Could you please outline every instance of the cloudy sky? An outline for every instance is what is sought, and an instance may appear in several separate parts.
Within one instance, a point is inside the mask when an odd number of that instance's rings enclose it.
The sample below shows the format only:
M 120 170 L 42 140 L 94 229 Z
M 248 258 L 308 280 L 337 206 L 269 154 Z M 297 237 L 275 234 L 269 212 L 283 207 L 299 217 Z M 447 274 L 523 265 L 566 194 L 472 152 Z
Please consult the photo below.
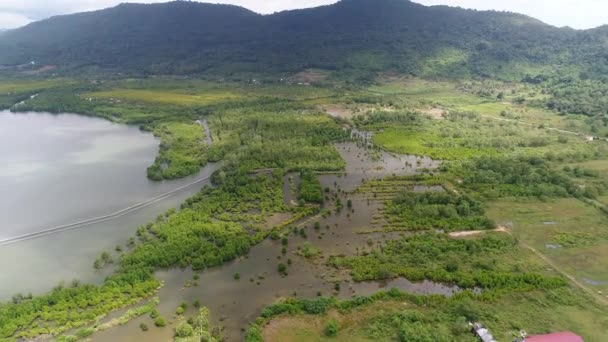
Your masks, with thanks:
M 437 5 L 441 4 L 486 10 L 507 10 L 526 14 L 540 19 L 555 26 L 568 26 L 581 29 L 591 28 L 608 23 L 608 0 L 413 0 L 426 5 Z M 99 9 L 113 6 L 121 2 L 137 2 L 141 3 L 162 2 L 167 0 L 0 0 L 0 28 L 13 28 L 22 26 L 32 21 L 42 19 L 59 14 L 65 14 Z M 261 13 L 270 13 L 281 10 L 316 6 L 336 2 L 336 0 L 207 0 L 211 2 L 219 2 L 240 5 Z

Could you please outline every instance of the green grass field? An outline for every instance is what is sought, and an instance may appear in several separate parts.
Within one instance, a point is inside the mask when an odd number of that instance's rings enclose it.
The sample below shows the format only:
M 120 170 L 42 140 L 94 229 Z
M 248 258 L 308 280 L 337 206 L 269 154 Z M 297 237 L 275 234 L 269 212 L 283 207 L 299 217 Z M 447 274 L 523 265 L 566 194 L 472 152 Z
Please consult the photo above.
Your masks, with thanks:
M 54 79 L 52 80 L 24 80 L 4 81 L 0 82 L 0 94 L 9 93 L 18 93 L 23 92 L 34 91 L 51 88 L 58 86 L 71 84 L 75 83 L 73 81 L 60 79 Z
M 586 169 L 597 171 L 599 171 L 601 175 L 602 175 L 608 179 L 608 160 L 592 160 L 574 164 L 570 164 L 568 165 L 572 167 L 577 166 Z
M 513 234 L 545 255 L 558 265 L 594 290 L 608 293 L 608 270 L 605 266 L 605 261 L 608 257 L 608 219 L 602 212 L 576 199 L 569 198 L 553 200 L 545 202 L 533 199 L 503 200 L 491 203 L 487 215 L 501 224 L 513 223 Z
M 390 151 L 399 153 L 423 156 L 428 156 L 438 159 L 452 160 L 460 158 L 467 158 L 484 155 L 493 155 L 497 154 L 497 150 L 490 147 L 480 149 L 461 146 L 456 142 L 448 144 L 441 143 L 442 139 L 435 131 L 423 132 L 415 131 L 408 129 L 391 128 L 375 135 L 373 139 L 375 143 Z
M 374 135 L 374 142 L 389 151 L 407 154 L 424 155 L 439 159 L 452 160 L 481 156 L 506 155 L 526 155 L 545 156 L 550 154 L 556 157 L 560 155 L 577 156 L 591 156 L 594 152 L 593 147 L 580 138 L 574 138 L 565 142 L 561 140 L 559 134 L 534 127 L 476 117 L 459 116 L 445 120 L 433 120 L 416 127 L 393 125 L 381 130 Z

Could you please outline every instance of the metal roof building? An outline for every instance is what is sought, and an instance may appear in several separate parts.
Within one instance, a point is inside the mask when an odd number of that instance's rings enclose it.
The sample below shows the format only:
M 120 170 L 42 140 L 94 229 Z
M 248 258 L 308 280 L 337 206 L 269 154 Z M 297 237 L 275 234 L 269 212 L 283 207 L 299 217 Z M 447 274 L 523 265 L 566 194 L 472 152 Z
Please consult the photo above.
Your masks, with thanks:
M 544 335 L 540 335 L 532 336 L 525 338 L 523 342 L 584 342 L 583 338 L 571 332 L 562 332 L 558 333 L 553 333 Z

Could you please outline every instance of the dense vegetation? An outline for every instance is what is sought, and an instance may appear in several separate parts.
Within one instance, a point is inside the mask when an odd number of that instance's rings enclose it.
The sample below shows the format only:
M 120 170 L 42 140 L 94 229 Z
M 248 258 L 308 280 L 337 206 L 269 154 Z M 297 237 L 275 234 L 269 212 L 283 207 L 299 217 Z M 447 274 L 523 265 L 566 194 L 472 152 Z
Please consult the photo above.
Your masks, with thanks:
M 607 190 L 604 184 L 589 185 L 584 187 L 578 185 L 565 173 L 554 169 L 545 159 L 537 158 L 490 158 L 486 157 L 473 160 L 465 164 L 463 168 L 456 172 L 462 175 L 463 182 L 467 188 L 479 192 L 490 198 L 510 196 L 562 197 L 569 197 L 567 196 L 594 198 Z
M 324 200 L 323 190 L 316 175 L 310 172 L 302 172 L 300 179 L 300 189 L 299 198 L 304 201 L 322 204 Z
M 543 276 L 535 272 L 517 271 L 517 267 L 512 262 L 512 253 L 518 250 L 516 243 L 511 237 L 494 234 L 488 234 L 478 239 L 453 239 L 441 234 L 426 233 L 409 236 L 389 242 L 379 250 L 374 250 L 370 255 L 344 258 L 336 257 L 331 261 L 334 266 L 351 268 L 353 279 L 360 281 L 369 280 L 388 279 L 399 276 L 415 281 L 427 279 L 449 284 L 455 284 L 463 288 L 479 287 L 486 289 L 520 289 L 529 290 L 537 287 L 550 289 L 566 285 L 562 279 Z
M 495 224 L 484 215 L 484 209 L 482 204 L 468 196 L 458 196 L 452 193 L 444 192 L 426 192 L 422 193 L 408 192 L 403 192 L 386 207 L 386 214 L 389 222 L 385 228 L 392 230 L 408 230 L 412 231 L 421 230 L 441 229 L 447 231 L 456 231 L 494 228 Z
M 489 202 L 497 199 L 513 201 L 575 199 L 608 213 L 608 182 L 600 172 L 563 164 L 605 158 L 607 150 L 582 138 L 586 135 L 607 136 L 606 102 L 606 54 L 600 48 L 608 35 L 605 30 L 578 31 L 554 28 L 527 17 L 510 13 L 480 12 L 444 7 L 429 8 L 403 0 L 344 0 L 332 6 L 261 16 L 238 7 L 184 2 L 150 5 L 127 4 L 106 10 L 49 19 L 0 36 L 0 64 L 8 64 L 5 74 L 14 76 L 14 66 L 36 59 L 37 65 L 20 67 L 17 78 L 44 65 L 56 65 L 55 72 L 79 79 L 17 80 L 0 84 L 0 107 L 17 111 L 73 112 L 133 125 L 154 133 L 161 141 L 158 157 L 147 171 L 152 180 L 174 179 L 194 174 L 208 162 L 223 162 L 220 170 L 212 175 L 213 187 L 204 188 L 180 207 L 141 227 L 116 259 L 105 252 L 94 264 L 99 270 L 114 264 L 116 269 L 102 284 L 61 286 L 42 296 L 16 295 L 10 303 L 0 304 L 0 340 L 30 339 L 47 334 L 56 337 L 76 328 L 78 338 L 90 335 L 92 326 L 111 311 L 151 298 L 161 284 L 153 277 L 156 269 L 175 267 L 203 270 L 239 258 L 268 236 L 283 240 L 282 255 L 287 254 L 289 231 L 307 239 L 305 228 L 291 226 L 324 208 L 322 218 L 354 215 L 353 203 L 338 187 L 323 189 L 316 172 L 344 170 L 345 162 L 332 144 L 349 138 L 349 127 L 373 132 L 373 143 L 386 150 L 446 160 L 439 170 L 428 170 L 424 175 L 369 181 L 365 178 L 358 194 L 381 203 L 382 231 L 403 231 L 401 238 L 357 247 L 357 254 L 331 256 L 328 265 L 357 281 L 388 280 L 402 276 L 413 281 L 429 280 L 466 289 L 450 299 L 437 296 L 418 297 L 392 291 L 341 303 L 331 297 L 303 300 L 288 299 L 265 309 L 246 337 L 248 341 L 260 341 L 263 325 L 277 315 L 324 315 L 333 310 L 345 315 L 379 300 L 396 300 L 416 307 L 377 313 L 362 328 L 366 337 L 376 340 L 471 340 L 463 323 L 480 318 L 506 331 L 526 327 L 520 313 L 530 309 L 539 317 L 557 308 L 590 315 L 600 312 L 558 274 L 549 270 L 511 233 L 489 231 L 498 225 L 487 216 Z M 203 310 L 198 317 L 175 327 L 178 340 L 211 339 L 208 312 Z M 592 246 L 594 234 L 559 231 L 551 240 L 567 247 Z M 285 206 L 282 190 L 286 173 L 299 172 L 298 206 Z M 294 255 L 319 264 L 326 254 L 321 248 L 306 241 Z M 342 336 L 344 323 L 332 319 L 322 325 L 322 335 L 332 338 Z M 531 324 L 539 331 L 567 325 L 554 317 Z M 292 260 L 272 263 L 283 277 L 290 277 Z M 414 185 L 442 185 L 443 192 L 416 192 Z M 150 76 L 144 79 L 111 79 L 114 72 Z M 327 104 L 343 110 L 336 119 L 323 113 Z M 274 215 L 289 217 L 279 224 L 268 224 Z M 447 233 L 464 231 L 477 234 L 461 238 Z M 429 82 L 430 78 L 457 79 L 463 82 Z M 131 310 L 125 321 L 151 307 Z M 156 314 L 155 326 L 172 324 Z M 322 231 L 321 218 L 315 216 L 314 231 Z M 201 120 L 209 122 L 211 136 L 207 136 Z M 161 77 L 157 74 L 183 74 L 183 78 Z M 378 148 L 369 152 L 379 159 L 382 153 Z M 576 131 L 559 135 L 555 128 Z
M 160 152 L 153 165 L 148 168 L 148 177 L 153 180 L 172 179 L 181 178 L 190 174 L 194 174 L 203 166 L 207 163 L 207 156 L 205 152 L 207 147 L 205 141 L 205 134 L 201 127 L 196 125 L 181 123 L 173 123 L 161 125 L 155 129 L 154 133 L 161 138 Z

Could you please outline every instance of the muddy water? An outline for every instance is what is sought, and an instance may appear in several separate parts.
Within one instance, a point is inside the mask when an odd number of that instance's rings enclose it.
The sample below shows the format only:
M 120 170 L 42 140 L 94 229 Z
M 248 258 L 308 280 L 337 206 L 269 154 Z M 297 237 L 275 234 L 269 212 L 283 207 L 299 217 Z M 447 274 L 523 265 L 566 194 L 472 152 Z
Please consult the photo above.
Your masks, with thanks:
M 283 196 L 285 205 L 294 206 L 298 204 L 298 199 L 297 188 L 299 190 L 300 178 L 298 173 L 289 173 L 284 176 L 283 183 Z
M 441 163 L 430 158 L 407 155 L 400 155 L 378 150 L 373 150 L 362 148 L 360 143 L 347 142 L 336 144 L 336 147 L 342 157 L 346 162 L 345 174 L 338 174 L 320 175 L 320 181 L 324 187 L 331 187 L 337 184 L 343 191 L 352 191 L 357 189 L 364 180 L 368 180 L 381 178 L 393 175 L 411 175 L 419 173 L 425 169 L 433 169 L 439 166 Z
M 345 299 L 357 295 L 370 295 L 383 288 L 397 288 L 415 293 L 451 295 L 459 289 L 430 282 L 413 283 L 403 279 L 396 279 L 385 283 L 375 282 L 354 283 L 347 273 L 325 265 L 330 255 L 357 255 L 398 237 L 400 233 L 384 233 L 362 234 L 371 224 L 372 217 L 382 209 L 383 203 L 369 200 L 362 195 L 352 193 L 363 181 L 395 174 L 417 174 L 421 169 L 436 167 L 439 163 L 427 158 L 394 155 L 382 152 L 370 152 L 354 143 L 340 143 L 336 147 L 347 163 L 345 174 L 327 174 L 319 176 L 323 186 L 331 188 L 330 197 L 338 196 L 345 205 L 340 213 L 333 212 L 325 218 L 318 216 L 301 223 L 297 228 L 305 230 L 306 238 L 298 232 L 290 232 L 286 255 L 282 254 L 280 241 L 266 240 L 252 248 L 248 256 L 224 265 L 198 273 L 199 279 L 194 280 L 195 273 L 191 270 L 174 269 L 157 272 L 157 277 L 165 283 L 159 294 L 160 299 L 159 310 L 172 324 L 164 328 L 156 328 L 148 316 L 137 318 L 126 325 L 98 333 L 93 336 L 93 341 L 170 341 L 173 335 L 173 328 L 178 320 L 174 313 L 183 300 L 190 304 L 187 315 L 195 312 L 191 305 L 196 300 L 211 309 L 214 324 L 223 326 L 226 341 L 242 341 L 242 330 L 257 317 L 264 307 L 282 297 L 295 296 L 302 298 L 313 298 L 320 294 L 325 296 L 332 295 Z M 310 261 L 297 253 L 305 244 L 311 244 L 322 252 Z M 289 183 L 290 175 L 298 182 L 294 174 L 285 175 L 283 192 L 288 203 L 297 199 Z M 282 277 L 277 270 L 278 263 L 287 263 L 288 258 L 292 262 L 288 267 L 288 276 Z M 138 326 L 143 322 L 152 328 L 143 333 Z M 336 292 L 334 286 L 338 280 L 341 284 L 340 291 Z M 352 208 L 346 208 L 347 200 L 352 201 Z M 319 229 L 314 228 L 315 221 L 320 223 Z M 235 274 L 239 274 L 240 279 L 235 281 Z M 326 206 L 332 208 L 332 202 Z

